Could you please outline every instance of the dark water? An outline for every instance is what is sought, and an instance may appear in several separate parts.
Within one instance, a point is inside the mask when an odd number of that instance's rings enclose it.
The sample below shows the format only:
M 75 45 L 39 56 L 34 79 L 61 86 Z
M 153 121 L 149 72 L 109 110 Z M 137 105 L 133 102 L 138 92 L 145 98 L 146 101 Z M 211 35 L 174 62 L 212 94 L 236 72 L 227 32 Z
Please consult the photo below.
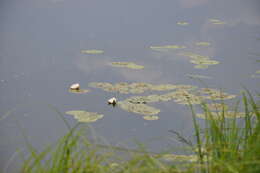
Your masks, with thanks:
M 87 88 L 89 82 L 147 82 L 156 84 L 167 83 L 196 85 L 202 87 L 202 83 L 189 79 L 185 74 L 195 74 L 211 76 L 210 80 L 203 80 L 211 88 L 223 88 L 229 93 L 238 94 L 243 85 L 252 91 L 258 91 L 260 78 L 254 78 L 250 76 L 260 69 L 259 63 L 260 55 L 260 3 L 256 0 L 218 0 L 175 0 L 141 0 L 137 1 L 123 0 L 7 0 L 0 0 L 0 116 L 0 165 L 1 171 L 11 171 L 19 157 L 17 153 L 25 151 L 24 139 L 22 135 L 22 131 L 28 136 L 30 143 L 39 149 L 66 133 L 67 129 L 60 116 L 49 105 L 64 113 L 69 110 L 86 110 L 104 114 L 104 118 L 91 124 L 98 136 L 102 136 L 113 145 L 122 144 L 129 147 L 134 146 L 132 140 L 134 138 L 144 142 L 156 137 L 172 137 L 168 130 L 173 129 L 182 133 L 187 136 L 192 135 L 192 123 L 189 109 L 172 101 L 160 103 L 154 106 L 161 109 L 159 121 L 145 121 L 140 116 L 106 105 L 106 100 L 115 94 L 92 88 L 90 93 L 80 95 L 67 92 L 71 83 L 79 82 L 83 88 Z M 186 51 L 212 56 L 214 60 L 220 61 L 220 64 L 211 66 L 207 69 L 195 69 L 186 57 L 180 56 L 173 52 L 164 54 L 153 51 L 148 47 L 155 45 L 167 45 L 169 44 L 186 45 Z M 112 67 L 106 64 L 113 61 L 131 61 L 145 66 L 144 70 L 135 70 Z M 157 151 L 177 142 L 165 139 L 150 143 L 151 150 Z M 79 52 L 83 49 L 100 49 L 105 51 L 104 55 L 86 55 Z M 211 46 L 198 48 L 193 44 L 199 41 L 211 42 Z M 227 23 L 223 25 L 213 25 L 208 21 L 213 18 Z M 72 116 L 64 115 L 71 125 L 76 123 Z M 186 21 L 190 24 L 184 27 L 176 24 L 180 21 Z M 125 99 L 128 95 L 117 95 L 119 100 Z

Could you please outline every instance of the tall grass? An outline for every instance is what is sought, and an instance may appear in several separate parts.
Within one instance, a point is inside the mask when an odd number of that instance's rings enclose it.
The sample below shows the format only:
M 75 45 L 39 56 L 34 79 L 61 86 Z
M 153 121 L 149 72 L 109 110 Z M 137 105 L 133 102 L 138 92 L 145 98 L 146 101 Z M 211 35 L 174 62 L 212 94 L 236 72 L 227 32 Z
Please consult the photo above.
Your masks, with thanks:
M 169 153 L 156 154 L 147 152 L 141 143 L 138 150 L 130 150 L 122 148 L 97 145 L 93 144 L 77 127 L 70 129 L 69 132 L 56 143 L 47 147 L 43 151 L 38 152 L 29 144 L 27 144 L 31 155 L 25 160 L 22 168 L 22 172 L 27 173 L 68 173 L 140 173 L 189 173 L 193 172 L 220 173 L 260 173 L 260 116 L 258 106 L 249 92 L 241 94 L 243 95 L 241 100 L 243 104 L 245 116 L 243 119 L 225 119 L 226 109 L 219 112 L 222 118 L 216 120 L 209 110 L 206 104 L 202 104 L 203 110 L 207 117 L 205 121 L 205 128 L 202 129 L 197 120 L 194 108 L 190 105 L 195 134 L 195 146 L 192 147 L 194 152 L 197 156 L 197 160 L 192 162 L 164 161 L 164 155 Z M 179 136 L 182 141 L 188 141 L 183 138 Z

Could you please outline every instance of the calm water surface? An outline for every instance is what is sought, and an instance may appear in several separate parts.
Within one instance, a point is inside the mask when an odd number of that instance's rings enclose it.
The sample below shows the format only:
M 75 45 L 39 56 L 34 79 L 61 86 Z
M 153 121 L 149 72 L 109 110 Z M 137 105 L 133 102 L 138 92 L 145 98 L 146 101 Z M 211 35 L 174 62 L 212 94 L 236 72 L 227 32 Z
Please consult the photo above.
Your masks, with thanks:
M 205 86 L 201 82 L 188 78 L 187 74 L 207 75 L 213 78 L 202 80 L 211 88 L 222 88 L 229 93 L 238 95 L 243 86 L 253 91 L 258 91 L 260 78 L 250 77 L 260 68 L 258 60 L 260 59 L 260 3 L 256 0 L 217 0 L 174 0 L 141 0 L 137 1 L 129 0 L 35 0 L 0 0 L 0 116 L 0 166 L 2 170 L 13 171 L 5 165 L 16 165 L 19 158 L 17 151 L 24 152 L 25 148 L 22 132 L 27 135 L 31 144 L 40 149 L 66 133 L 67 129 L 61 118 L 52 107 L 63 113 L 70 110 L 87 110 L 104 114 L 104 118 L 91 124 L 97 136 L 103 136 L 109 144 L 133 147 L 133 138 L 145 142 L 161 136 L 160 141 L 154 140 L 147 145 L 153 151 L 158 151 L 172 145 L 178 145 L 177 141 L 166 139 L 174 137 L 168 131 L 172 129 L 180 132 L 186 136 L 192 136 L 192 123 L 189 109 L 172 101 L 151 104 L 162 110 L 159 114 L 160 119 L 156 121 L 146 121 L 140 116 L 107 105 L 106 100 L 116 95 L 92 87 L 91 92 L 84 94 L 75 94 L 68 92 L 68 87 L 73 83 L 79 82 L 83 88 L 88 88 L 88 82 L 147 82 L 155 84 L 167 83 L 195 85 L 201 87 Z M 166 53 L 153 51 L 148 47 L 156 45 L 170 45 L 172 44 L 183 45 L 187 47 L 184 51 L 210 56 L 221 64 L 211 66 L 207 69 L 195 69 L 187 57 L 179 56 L 180 50 Z M 135 70 L 112 67 L 107 64 L 114 61 L 131 61 L 145 66 L 144 70 Z M 103 55 L 88 55 L 79 53 L 83 49 L 100 49 L 105 51 Z M 210 47 L 199 47 L 194 44 L 201 41 L 211 43 Z M 78 123 L 73 117 L 64 114 L 67 121 L 72 125 Z M 215 25 L 208 20 L 218 19 L 226 23 Z M 118 94 L 117 99 L 122 100 L 130 95 Z M 186 26 L 177 25 L 181 21 L 185 21 L 190 24 Z

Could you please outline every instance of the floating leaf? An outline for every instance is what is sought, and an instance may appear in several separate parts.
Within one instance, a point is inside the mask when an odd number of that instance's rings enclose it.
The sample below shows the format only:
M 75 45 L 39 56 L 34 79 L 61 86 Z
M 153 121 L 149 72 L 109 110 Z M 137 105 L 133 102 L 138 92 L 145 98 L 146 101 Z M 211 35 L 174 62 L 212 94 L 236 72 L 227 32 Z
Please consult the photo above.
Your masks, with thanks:
M 138 65 L 132 62 L 112 62 L 111 65 L 117 67 L 123 67 L 133 69 L 143 69 L 144 67 L 145 66 Z
M 205 79 L 212 79 L 212 77 L 202 75 L 190 74 L 185 75 L 191 78 Z
M 79 93 L 80 94 L 89 92 L 91 90 L 83 89 L 75 90 L 69 89 L 69 92 L 74 93 Z
M 81 53 L 84 54 L 102 54 L 105 52 L 102 50 L 92 49 L 90 50 L 81 50 Z
M 187 48 L 185 46 L 175 45 L 165 45 L 163 46 L 150 46 L 151 49 L 157 51 L 164 51 L 162 52 L 166 51 L 169 51 L 173 49 L 182 49 Z
M 208 42 L 196 42 L 195 45 L 198 46 L 210 46 L 210 43 Z
M 164 160 L 169 161 L 186 162 L 184 161 L 195 162 L 199 160 L 197 159 L 199 159 L 197 155 L 184 155 L 168 154 L 164 154 L 162 157 Z
M 145 115 L 155 115 L 159 113 L 160 111 L 159 109 L 143 104 L 134 104 L 127 101 L 120 101 L 122 102 L 118 102 L 119 107 L 126 111 L 131 112 L 138 114 Z
M 103 89 L 104 91 L 113 92 L 118 92 L 124 94 L 132 93 L 133 94 L 137 94 L 142 93 L 146 91 L 161 91 L 172 90 L 178 87 L 177 86 L 177 85 L 168 84 L 154 85 L 147 83 L 141 83 L 143 82 L 137 83 L 127 83 L 123 82 L 114 84 L 103 82 L 93 82 L 89 84 L 90 87 L 99 88 Z
M 232 95 L 221 91 L 216 89 L 208 88 L 202 88 L 197 92 L 200 94 L 207 94 L 203 96 L 205 99 L 216 100 L 223 100 L 232 99 L 236 97 L 236 95 Z
M 222 110 L 226 111 L 228 108 L 229 107 L 225 104 L 219 103 L 210 103 L 212 104 L 207 104 L 206 107 L 208 109 L 211 111 L 224 111 Z
M 181 52 L 183 53 L 179 53 L 179 55 L 184 56 L 186 56 L 192 59 L 208 60 L 211 58 L 208 56 L 201 55 L 190 52 Z
M 209 21 L 213 24 L 226 24 L 226 23 L 218 19 L 210 19 Z
M 74 118 L 78 120 L 80 122 L 94 122 L 98 120 L 99 119 L 103 118 L 103 116 L 104 115 L 93 112 L 90 112 L 79 110 L 75 110 L 71 111 L 68 111 L 65 113 L 73 116 L 74 116 Z
M 207 69 L 208 67 L 208 65 L 195 65 L 194 68 L 199 69 Z
M 184 21 L 179 21 L 181 22 L 177 22 L 178 25 L 185 26 L 189 25 L 189 23 Z
M 152 120 L 150 121 L 154 120 L 158 120 L 160 118 L 158 116 L 152 115 L 146 115 L 148 116 L 143 116 L 143 119 L 148 120 Z
M 214 60 L 204 59 L 193 59 L 189 61 L 191 62 L 191 63 L 199 65 L 214 65 L 219 64 L 219 62 Z
M 254 73 L 259 74 L 260 74 L 260 70 L 258 70 Z
M 224 118 L 241 118 L 246 116 L 245 113 L 241 112 L 227 111 L 223 113 L 221 112 L 211 112 L 206 114 L 202 113 L 199 113 L 195 115 L 199 118 L 205 119 L 209 119 L 211 118 L 216 120 L 220 120 Z

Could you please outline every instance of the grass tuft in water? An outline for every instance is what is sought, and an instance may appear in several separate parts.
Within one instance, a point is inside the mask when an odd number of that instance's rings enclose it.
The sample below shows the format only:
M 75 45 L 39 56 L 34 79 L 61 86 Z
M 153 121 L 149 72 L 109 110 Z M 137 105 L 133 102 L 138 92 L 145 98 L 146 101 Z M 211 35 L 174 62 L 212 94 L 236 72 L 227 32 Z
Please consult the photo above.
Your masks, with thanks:
M 47 147 L 42 151 L 38 152 L 27 142 L 30 155 L 24 162 L 21 172 L 28 173 L 44 173 L 48 172 L 55 173 L 131 173 L 222 173 L 256 173 L 260 172 L 260 118 L 259 107 L 254 100 L 252 95 L 246 90 L 242 94 L 242 102 L 245 115 L 243 118 L 224 118 L 227 111 L 224 106 L 220 113 L 222 118 L 218 119 L 214 118 L 206 103 L 202 103 L 203 112 L 207 117 L 204 121 L 205 125 L 202 127 L 197 119 L 194 107 L 190 103 L 190 107 L 195 134 L 195 141 L 191 142 L 180 135 L 178 132 L 172 131 L 181 142 L 192 148 L 195 155 L 185 156 L 187 157 L 174 155 L 170 152 L 160 154 L 148 152 L 144 144 L 137 142 L 138 150 L 130 150 L 117 147 L 97 145 L 93 144 L 90 139 L 75 127 L 69 130 L 68 134 L 63 137 L 55 144 Z M 171 156 L 171 158 L 193 158 L 192 161 L 166 161 L 162 159 L 166 156 Z M 236 106 L 234 112 L 238 112 L 238 106 Z

